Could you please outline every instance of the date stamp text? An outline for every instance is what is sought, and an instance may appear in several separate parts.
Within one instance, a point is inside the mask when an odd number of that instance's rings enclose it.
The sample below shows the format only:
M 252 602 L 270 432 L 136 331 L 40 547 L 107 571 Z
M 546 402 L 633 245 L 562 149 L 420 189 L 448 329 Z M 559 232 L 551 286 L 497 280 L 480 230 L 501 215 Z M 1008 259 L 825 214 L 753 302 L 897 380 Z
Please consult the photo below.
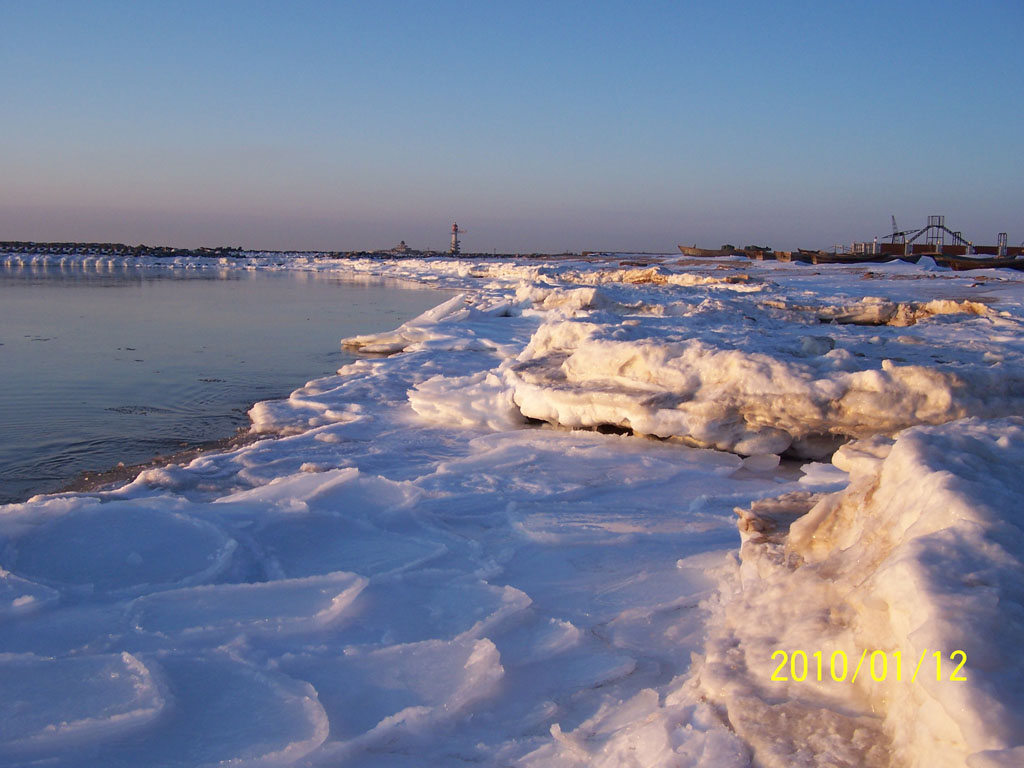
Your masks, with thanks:
M 777 650 L 772 653 L 771 660 L 777 665 L 770 679 L 775 682 L 827 681 L 856 683 L 858 679 L 868 675 L 873 682 L 895 681 L 900 682 L 916 682 L 921 675 L 933 675 L 936 681 L 967 682 L 965 669 L 967 654 L 962 650 L 955 650 L 946 655 L 939 651 L 929 651 L 925 649 L 917 659 L 904 659 L 902 652 L 864 649 L 858 658 L 849 657 L 844 650 L 837 650 L 831 653 Z

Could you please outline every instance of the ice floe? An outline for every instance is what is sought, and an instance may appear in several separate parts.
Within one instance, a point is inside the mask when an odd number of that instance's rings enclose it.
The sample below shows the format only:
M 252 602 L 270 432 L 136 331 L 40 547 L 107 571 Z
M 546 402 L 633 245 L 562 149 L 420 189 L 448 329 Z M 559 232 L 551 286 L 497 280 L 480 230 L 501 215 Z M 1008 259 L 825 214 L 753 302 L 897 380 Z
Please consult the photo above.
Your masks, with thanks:
M 94 594 L 98 596 L 124 596 L 208 581 L 225 568 L 237 543 L 214 526 L 194 517 L 183 515 L 163 504 L 138 505 L 125 502 L 107 505 L 89 500 L 50 520 L 7 538 L 3 562 L 14 572 L 35 581 L 73 593 Z M 6 527 L 0 517 L 0 530 Z
M 49 757 L 72 748 L 88 748 L 120 737 L 154 723 L 168 703 L 158 677 L 137 658 L 128 653 L 60 659 L 27 657 L 0 659 L 0 748 L 0 759 Z
M 140 632 L 182 636 L 208 633 L 283 634 L 314 631 L 327 625 L 341 616 L 367 584 L 366 578 L 344 572 L 302 579 L 285 579 L 259 583 L 214 585 L 161 592 L 136 599 L 129 608 L 132 626 Z

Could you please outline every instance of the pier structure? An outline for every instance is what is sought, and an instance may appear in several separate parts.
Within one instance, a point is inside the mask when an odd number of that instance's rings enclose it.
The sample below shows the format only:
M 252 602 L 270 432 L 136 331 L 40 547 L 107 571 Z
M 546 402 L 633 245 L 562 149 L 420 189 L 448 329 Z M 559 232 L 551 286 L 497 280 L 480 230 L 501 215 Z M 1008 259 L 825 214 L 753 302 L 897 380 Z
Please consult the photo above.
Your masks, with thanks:
M 1024 242 L 1019 246 L 1009 246 L 1007 233 L 999 232 L 996 245 L 976 245 L 960 232 L 947 227 L 944 215 L 930 215 L 925 226 L 919 229 L 899 230 L 895 217 L 892 217 L 892 232 L 884 236 L 890 241 L 886 243 L 876 236 L 873 240 L 845 245 L 836 244 L 831 250 L 819 250 L 775 251 L 769 248 L 748 247 L 744 249 L 737 249 L 730 245 L 715 250 L 679 245 L 679 249 L 685 256 L 701 258 L 712 257 L 745 256 L 752 259 L 819 264 L 851 264 L 880 263 L 898 260 L 916 262 L 927 255 L 938 264 L 958 270 L 1004 267 L 1024 271 Z
M 1007 233 L 998 233 L 996 245 L 977 245 L 963 236 L 962 232 L 953 230 L 946 225 L 946 217 L 942 215 L 930 215 L 926 225 L 919 229 L 897 231 L 894 217 L 892 234 L 888 235 L 889 242 L 878 243 L 876 253 L 897 256 L 910 256 L 920 254 L 939 254 L 953 256 L 966 256 L 985 255 L 1003 258 L 1021 256 L 1024 252 L 1024 247 L 1011 247 L 1007 245 Z

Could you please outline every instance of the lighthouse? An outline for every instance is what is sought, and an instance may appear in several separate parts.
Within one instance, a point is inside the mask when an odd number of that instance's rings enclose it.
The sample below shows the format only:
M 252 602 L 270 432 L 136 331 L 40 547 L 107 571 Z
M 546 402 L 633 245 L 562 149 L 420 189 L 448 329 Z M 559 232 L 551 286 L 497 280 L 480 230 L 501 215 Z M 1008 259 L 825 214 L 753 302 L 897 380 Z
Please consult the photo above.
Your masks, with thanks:
M 459 228 L 457 223 L 453 223 L 451 233 L 451 239 L 450 254 L 457 255 L 460 253 L 459 235 Z

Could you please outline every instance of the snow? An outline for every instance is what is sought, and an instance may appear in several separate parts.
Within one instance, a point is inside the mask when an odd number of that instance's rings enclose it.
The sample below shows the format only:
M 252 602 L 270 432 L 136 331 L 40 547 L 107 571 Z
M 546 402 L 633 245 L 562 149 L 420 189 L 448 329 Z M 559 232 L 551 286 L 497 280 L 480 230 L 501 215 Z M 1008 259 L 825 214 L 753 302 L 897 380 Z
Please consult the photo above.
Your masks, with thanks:
M 0 763 L 70 766 L 324 765 L 717 766 L 1009 766 L 1024 761 L 1024 680 L 1017 650 L 1024 635 L 1024 541 L 1019 520 L 1024 452 L 1024 276 L 991 271 L 966 277 L 929 264 L 850 267 L 656 257 L 577 260 L 347 260 L 254 253 L 244 260 L 169 260 L 175 269 L 298 269 L 408 279 L 459 291 L 459 295 L 395 329 L 342 341 L 366 356 L 280 400 L 252 406 L 253 444 L 146 471 L 119 488 L 46 496 L 0 508 Z M 861 653 L 901 654 L 904 678 L 772 682 L 778 650 L 846 654 L 853 669 Z M 118 259 L 56 256 L 50 260 L 117 267 Z M 962 682 L 950 680 L 958 649 L 966 654 Z

